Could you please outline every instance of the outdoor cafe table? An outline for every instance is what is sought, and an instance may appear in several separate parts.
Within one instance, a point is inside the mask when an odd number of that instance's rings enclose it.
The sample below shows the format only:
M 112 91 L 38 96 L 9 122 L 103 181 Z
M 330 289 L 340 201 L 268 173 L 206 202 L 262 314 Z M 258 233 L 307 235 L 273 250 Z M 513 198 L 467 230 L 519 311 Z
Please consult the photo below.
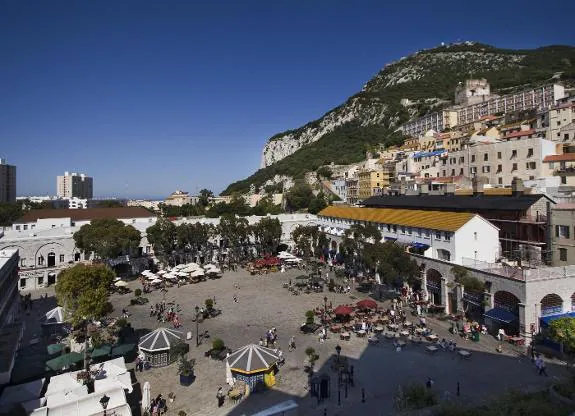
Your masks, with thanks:
M 409 332 L 405 330 L 401 330 L 403 331 L 400 331 L 400 335 L 405 337 L 409 336 Z
M 340 332 L 342 328 L 340 328 L 342 327 L 338 325 L 334 325 L 331 327 L 331 331 L 335 333 L 336 333 Z
M 388 339 L 394 339 L 395 337 L 396 336 L 392 333 L 389 333 L 389 332 L 385 334 L 385 337 Z
M 403 324 L 404 327 L 411 327 L 413 325 L 412 322 L 408 321 L 405 321 Z
M 340 340 L 350 340 L 350 333 L 348 332 L 344 332 L 340 333 Z
M 424 330 L 426 329 L 420 328 L 416 328 L 415 331 L 416 334 L 421 334 L 426 331 Z
M 508 342 L 509 342 L 514 345 L 524 345 L 525 340 L 521 337 L 509 337 L 507 338 Z
M 380 333 L 383 332 L 384 328 L 381 326 L 377 326 L 374 328 L 374 332 L 376 333 Z
M 428 341 L 433 342 L 434 342 L 438 341 L 439 337 L 437 335 L 433 334 L 431 334 L 426 337 Z
M 398 331 L 396 330 L 400 327 L 396 324 L 389 324 L 387 325 L 388 329 L 389 329 L 393 331 Z
M 366 333 L 366 331 L 364 330 L 361 330 L 357 331 L 357 336 L 360 337 L 365 337 Z

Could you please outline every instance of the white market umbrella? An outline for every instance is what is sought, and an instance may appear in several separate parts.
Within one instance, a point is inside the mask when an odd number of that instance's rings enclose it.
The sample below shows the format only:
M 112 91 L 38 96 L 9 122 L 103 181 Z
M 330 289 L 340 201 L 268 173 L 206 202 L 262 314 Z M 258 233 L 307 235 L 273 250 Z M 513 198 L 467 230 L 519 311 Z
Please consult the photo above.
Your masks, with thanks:
M 182 272 L 178 272 L 177 275 L 177 277 L 188 277 L 188 273 Z
M 149 270 L 144 270 L 141 274 L 145 276 L 148 276 L 154 274 Z
M 295 256 L 289 253 L 285 252 L 280 252 L 277 257 L 281 259 L 284 259 L 295 258 Z
M 125 281 L 121 280 L 114 282 L 114 286 L 119 287 L 127 287 L 128 285 Z
M 234 385 L 234 379 L 229 362 L 226 359 L 226 381 L 232 388 Z M 228 355 L 229 357 L 229 354 Z
M 206 272 L 209 274 L 218 274 L 222 273 L 221 269 L 214 267 L 215 268 L 206 269 Z
M 205 275 L 204 271 L 200 269 L 197 270 L 191 273 L 191 277 L 200 277 Z
M 148 280 L 153 280 L 157 279 L 157 276 L 153 274 L 147 276 Z
M 151 402 L 151 387 L 149 381 L 145 381 L 142 391 L 142 408 L 144 412 L 148 410 L 150 406 Z
M 157 278 L 153 280 L 150 282 L 154 284 L 162 283 L 162 280 L 161 279 L 157 279 Z
M 167 273 L 168 273 L 168 272 L 164 270 L 160 270 L 156 273 L 159 275 L 163 275 Z
M 187 265 L 185 264 L 182 264 L 174 266 L 174 270 L 180 270 L 186 268 Z

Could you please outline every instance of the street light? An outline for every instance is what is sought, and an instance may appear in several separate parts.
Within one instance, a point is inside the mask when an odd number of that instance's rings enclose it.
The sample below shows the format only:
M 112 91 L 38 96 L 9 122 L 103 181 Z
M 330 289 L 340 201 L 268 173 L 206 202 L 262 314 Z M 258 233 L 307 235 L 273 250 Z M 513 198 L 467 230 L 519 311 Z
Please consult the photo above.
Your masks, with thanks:
M 106 416 L 106 410 L 108 406 L 110 398 L 109 396 L 105 395 L 99 401 L 104 411 L 104 416 Z
M 196 345 L 198 348 L 199 344 L 199 314 L 200 308 L 196 304 L 195 308 L 196 314 Z
M 323 317 L 324 327 L 327 321 L 326 319 L 327 313 L 327 303 L 328 299 L 327 296 L 324 296 L 324 312 Z

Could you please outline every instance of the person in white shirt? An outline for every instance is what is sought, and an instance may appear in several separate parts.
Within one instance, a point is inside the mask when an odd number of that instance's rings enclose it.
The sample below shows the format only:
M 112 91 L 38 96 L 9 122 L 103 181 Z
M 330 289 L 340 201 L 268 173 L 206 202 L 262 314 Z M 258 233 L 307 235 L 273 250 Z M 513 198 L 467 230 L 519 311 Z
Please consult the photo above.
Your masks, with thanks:
M 498 339 L 499 341 L 503 341 L 504 340 L 506 336 L 505 331 L 503 328 L 500 328 L 498 331 Z

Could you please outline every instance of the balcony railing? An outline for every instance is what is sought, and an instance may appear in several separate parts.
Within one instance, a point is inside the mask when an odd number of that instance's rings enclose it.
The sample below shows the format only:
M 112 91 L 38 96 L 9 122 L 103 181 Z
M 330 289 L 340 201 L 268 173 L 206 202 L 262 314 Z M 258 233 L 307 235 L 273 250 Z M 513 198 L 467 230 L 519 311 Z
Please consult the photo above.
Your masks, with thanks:
M 567 167 L 563 168 L 560 168 L 556 169 L 553 173 L 554 176 L 571 176 L 575 175 L 575 167 Z

